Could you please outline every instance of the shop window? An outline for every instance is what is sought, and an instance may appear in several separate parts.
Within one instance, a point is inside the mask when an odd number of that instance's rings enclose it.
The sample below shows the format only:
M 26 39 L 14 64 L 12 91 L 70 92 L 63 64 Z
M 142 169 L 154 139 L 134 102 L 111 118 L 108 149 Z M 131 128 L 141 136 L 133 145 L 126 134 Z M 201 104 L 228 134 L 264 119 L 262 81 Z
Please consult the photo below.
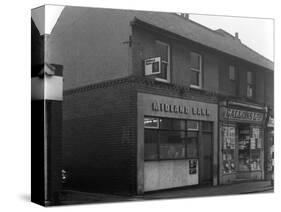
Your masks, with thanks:
M 160 119 L 160 129 L 177 130 L 185 130 L 185 122 L 184 120 L 174 119 L 170 119 L 164 118 L 166 119 Z
M 159 128 L 159 119 L 157 118 L 145 117 L 144 120 L 144 128 L 157 128 L 155 129 Z
M 250 171 L 250 131 L 249 127 L 239 128 L 239 144 L 238 142 L 239 148 L 238 158 L 239 160 L 239 171 Z
M 193 131 L 189 132 L 188 133 L 188 137 L 186 145 L 186 148 L 187 158 L 198 158 L 198 132 L 196 131 L 191 132 Z
M 239 127 L 239 150 L 238 154 L 239 158 L 239 171 L 260 171 L 261 169 L 261 156 L 262 142 L 262 138 L 260 134 L 260 129 L 255 127 L 251 128 L 249 126 Z
M 223 166 L 223 170 L 224 174 L 230 174 L 234 172 L 235 172 L 236 168 L 235 167 L 235 157 L 234 159 L 235 151 L 235 144 L 236 136 L 235 127 L 233 126 L 223 126 L 222 128 L 223 138 L 222 136 L 223 142 L 223 149 L 222 154 Z
M 202 122 L 202 131 L 208 132 L 212 132 L 213 131 L 212 127 L 213 128 L 212 122 L 204 122 L 206 121 Z
M 199 157 L 198 151 L 199 147 L 199 143 L 200 121 L 185 120 L 164 118 L 144 117 L 144 132 L 145 130 L 144 142 L 145 160 L 162 160 L 185 159 L 195 159 Z M 208 134 L 212 133 L 212 122 L 201 122 L 203 132 Z
M 159 134 L 159 141 L 160 155 L 160 159 L 177 159 L 184 158 L 185 156 L 185 148 L 184 144 L 185 138 L 185 132 L 183 131 L 160 131 Z
M 192 131 L 197 130 L 199 130 L 199 122 L 197 121 L 193 121 L 189 120 L 187 123 L 187 129 Z
M 201 88 L 202 86 L 202 56 L 199 54 L 194 52 L 190 52 L 190 65 L 191 75 L 190 73 L 191 79 L 191 87 L 197 88 Z
M 156 55 L 157 57 L 161 57 L 161 62 L 160 67 L 161 65 L 161 70 L 159 74 L 155 75 L 155 79 L 161 81 L 169 82 L 170 80 L 170 49 L 168 44 L 160 41 L 156 41 L 155 47 L 156 51 Z

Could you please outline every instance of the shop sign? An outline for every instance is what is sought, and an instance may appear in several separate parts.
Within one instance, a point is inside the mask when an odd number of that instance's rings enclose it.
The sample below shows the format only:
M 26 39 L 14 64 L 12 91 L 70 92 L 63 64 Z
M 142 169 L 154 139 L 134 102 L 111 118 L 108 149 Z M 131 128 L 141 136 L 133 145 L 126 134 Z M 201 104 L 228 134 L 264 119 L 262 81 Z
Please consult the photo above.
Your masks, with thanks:
M 140 93 L 138 95 L 138 103 L 139 113 L 145 116 L 159 117 L 172 118 L 186 119 L 199 120 L 213 121 L 217 121 L 218 116 L 217 115 L 218 109 L 218 105 L 216 104 L 198 101 L 190 100 L 164 96 L 150 94 Z
M 227 109 L 226 108 L 223 115 L 224 119 L 240 121 L 248 121 L 261 122 L 263 119 L 263 113 L 248 111 L 236 109 L 230 108 Z
M 200 116 L 210 116 L 210 113 L 207 108 L 200 107 L 196 107 L 192 106 L 191 107 L 183 105 L 171 104 L 161 103 L 157 102 L 153 102 L 152 105 L 152 111 L 154 111 L 159 112 L 157 111 L 164 112 L 173 113 L 186 114 L 190 114 Z

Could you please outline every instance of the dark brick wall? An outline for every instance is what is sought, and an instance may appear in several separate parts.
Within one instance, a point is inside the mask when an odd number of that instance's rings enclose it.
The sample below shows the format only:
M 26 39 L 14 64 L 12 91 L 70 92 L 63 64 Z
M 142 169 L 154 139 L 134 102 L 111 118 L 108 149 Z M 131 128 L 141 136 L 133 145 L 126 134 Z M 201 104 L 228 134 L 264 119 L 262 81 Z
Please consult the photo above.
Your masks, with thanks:
M 86 87 L 68 92 L 65 92 L 63 106 L 63 160 L 64 168 L 69 171 L 69 178 L 65 188 L 68 188 L 85 191 L 93 191 L 125 193 L 136 194 L 137 181 L 137 92 L 141 92 L 200 101 L 214 103 L 218 102 L 216 96 L 195 90 L 188 90 L 169 84 L 132 77 L 128 81 L 120 82 L 113 81 L 108 83 Z
M 208 49 L 202 46 L 186 40 L 181 39 L 173 35 L 163 32 L 159 30 L 153 30 L 153 28 L 144 26 L 136 25 L 138 26 L 133 26 L 132 33 L 133 31 L 132 63 L 133 61 L 133 72 L 135 76 L 144 76 L 144 68 L 143 61 L 148 58 L 159 56 L 157 55 L 155 50 L 156 40 L 164 42 L 170 45 L 170 69 L 171 83 L 183 86 L 190 86 L 191 81 L 190 60 L 190 52 L 193 51 L 201 54 L 203 62 L 202 66 L 203 68 L 203 89 L 214 92 L 218 92 L 218 63 L 216 55 Z
M 219 93 L 226 96 L 238 97 L 241 100 L 249 101 L 255 103 L 263 104 L 267 104 L 267 95 L 270 99 L 270 96 L 273 97 L 272 92 L 268 92 L 268 89 L 273 90 L 271 83 L 267 79 L 267 75 L 270 76 L 271 71 L 267 71 L 264 69 L 255 65 L 248 63 L 236 58 L 222 55 L 218 59 L 220 64 L 219 65 Z M 255 83 L 254 95 L 253 98 L 247 98 L 247 71 L 252 71 L 254 75 L 253 76 Z M 237 80 L 233 81 L 229 79 L 229 65 L 233 65 L 236 69 L 236 79 Z
M 66 95 L 64 96 L 63 111 L 63 150 L 64 166 L 69 172 L 69 182 L 67 186 L 74 189 L 86 191 L 118 192 L 127 193 L 136 193 L 136 95 L 132 89 L 126 84 L 111 87 L 91 89 Z

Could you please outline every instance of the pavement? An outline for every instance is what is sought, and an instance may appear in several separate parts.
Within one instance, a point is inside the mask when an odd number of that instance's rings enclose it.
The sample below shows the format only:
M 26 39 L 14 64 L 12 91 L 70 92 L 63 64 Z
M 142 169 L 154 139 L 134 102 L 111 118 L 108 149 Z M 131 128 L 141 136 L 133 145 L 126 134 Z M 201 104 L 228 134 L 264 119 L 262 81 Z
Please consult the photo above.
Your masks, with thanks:
M 274 189 L 270 181 L 254 181 L 249 182 L 240 182 L 232 184 L 227 185 L 211 186 L 198 186 L 200 185 L 194 186 L 184 187 L 166 190 L 156 191 L 152 192 L 148 192 L 142 195 L 133 196 L 131 195 L 120 195 L 112 194 L 94 193 L 84 192 L 69 190 L 65 190 L 61 192 L 60 205 L 78 204 L 89 203 L 105 203 L 112 202 L 133 201 L 137 201 L 148 200 L 177 198 L 196 197 L 210 196 L 227 195 L 245 194 L 254 193 L 272 193 Z

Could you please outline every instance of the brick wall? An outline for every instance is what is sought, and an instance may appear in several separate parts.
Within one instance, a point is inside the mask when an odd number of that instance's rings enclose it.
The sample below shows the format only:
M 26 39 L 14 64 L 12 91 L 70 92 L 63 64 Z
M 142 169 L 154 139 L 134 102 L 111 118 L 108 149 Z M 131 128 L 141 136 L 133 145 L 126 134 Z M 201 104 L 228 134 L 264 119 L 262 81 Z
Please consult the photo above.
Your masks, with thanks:
M 134 26 L 132 32 L 133 30 L 133 47 L 132 52 L 133 72 L 135 76 L 144 76 L 144 68 L 143 61 L 148 58 L 159 56 L 156 51 L 156 41 L 160 41 L 169 44 L 170 50 L 170 69 L 171 83 L 183 86 L 190 86 L 191 82 L 190 59 L 190 52 L 196 52 L 202 55 L 203 69 L 203 86 L 202 84 L 203 89 L 214 92 L 218 92 L 218 63 L 216 55 L 213 51 L 211 51 L 207 48 L 201 45 L 197 45 L 193 42 L 189 41 L 161 31 L 145 27 L 146 26 Z
M 73 189 L 88 191 L 117 192 L 135 193 L 136 189 L 136 96 L 127 84 L 110 87 L 91 89 L 65 95 L 63 106 L 63 150 L 64 166 L 69 172 L 69 182 L 67 186 Z
M 126 193 L 136 193 L 137 181 L 137 92 L 149 93 L 212 103 L 216 103 L 217 99 L 214 95 L 207 95 L 200 91 L 185 90 L 170 84 L 162 83 L 147 79 L 132 77 L 131 81 L 119 82 L 114 81 L 98 85 L 94 88 L 90 86 L 68 92 L 65 92 L 63 106 L 63 160 L 64 168 L 69 171 L 69 179 L 66 188 L 68 188 L 85 191 L 94 191 Z

